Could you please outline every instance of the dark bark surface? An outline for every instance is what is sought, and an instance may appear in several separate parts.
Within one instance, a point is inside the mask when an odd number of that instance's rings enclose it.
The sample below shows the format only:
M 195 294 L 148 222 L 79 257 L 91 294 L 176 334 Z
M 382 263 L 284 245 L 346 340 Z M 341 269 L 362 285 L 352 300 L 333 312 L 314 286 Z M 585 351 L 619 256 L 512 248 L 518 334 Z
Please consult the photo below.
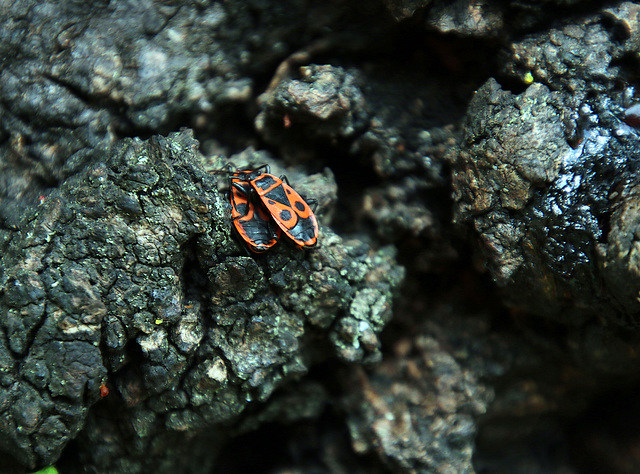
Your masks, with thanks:
M 640 350 L 640 217 L 638 74 L 640 67 L 640 6 L 630 2 L 499 2 L 387 0 L 377 2 L 233 1 L 16 1 L 0 3 L 0 472 L 24 473 L 55 464 L 61 472 L 184 473 L 275 472 L 391 472 L 422 473 L 639 472 L 636 390 L 640 382 L 637 355 Z M 250 254 L 231 233 L 225 166 L 237 167 L 267 164 L 304 196 L 317 200 L 320 235 L 318 247 L 302 252 L 284 238 L 263 255 Z

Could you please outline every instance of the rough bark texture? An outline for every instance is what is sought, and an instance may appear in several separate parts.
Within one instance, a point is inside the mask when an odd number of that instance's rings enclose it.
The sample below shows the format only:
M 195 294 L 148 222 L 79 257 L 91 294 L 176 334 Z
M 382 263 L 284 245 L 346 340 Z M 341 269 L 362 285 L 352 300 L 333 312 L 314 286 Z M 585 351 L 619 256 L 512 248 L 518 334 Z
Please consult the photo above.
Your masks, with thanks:
M 638 472 L 635 392 L 640 382 L 637 355 L 640 350 L 640 184 L 638 160 L 640 116 L 636 89 L 640 64 L 640 5 L 631 2 L 378 0 L 374 2 L 238 1 L 15 1 L 0 3 L 0 472 L 24 473 L 55 464 L 62 472 L 189 473 L 277 472 L 422 473 Z M 321 231 L 317 248 L 302 252 L 285 238 L 263 255 L 250 254 L 231 234 L 224 168 L 266 164 L 306 197 L 316 199 Z

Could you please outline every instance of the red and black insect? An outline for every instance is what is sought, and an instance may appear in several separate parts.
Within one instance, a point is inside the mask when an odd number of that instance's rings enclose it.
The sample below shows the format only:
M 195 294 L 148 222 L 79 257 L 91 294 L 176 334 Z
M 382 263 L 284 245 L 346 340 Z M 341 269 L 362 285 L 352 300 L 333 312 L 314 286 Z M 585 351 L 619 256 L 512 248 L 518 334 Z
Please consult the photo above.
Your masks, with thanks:
M 251 251 L 257 253 L 264 252 L 276 244 L 281 234 L 280 228 L 276 225 L 267 211 L 259 201 L 255 202 L 252 198 L 253 192 L 250 183 L 244 181 L 243 177 L 249 175 L 253 171 L 238 171 L 232 173 L 230 177 L 230 186 L 229 193 L 231 205 L 231 214 L 234 227 L 237 233 Z
M 290 185 L 285 176 L 278 178 L 270 173 L 269 165 L 264 165 L 254 170 L 242 170 L 231 174 L 232 186 L 238 194 L 247 196 L 246 200 L 251 201 L 250 194 L 255 193 L 259 198 L 261 203 L 271 216 L 273 220 L 282 231 L 286 235 L 300 248 L 310 248 L 316 245 L 319 232 L 319 227 L 313 211 L 307 203 Z

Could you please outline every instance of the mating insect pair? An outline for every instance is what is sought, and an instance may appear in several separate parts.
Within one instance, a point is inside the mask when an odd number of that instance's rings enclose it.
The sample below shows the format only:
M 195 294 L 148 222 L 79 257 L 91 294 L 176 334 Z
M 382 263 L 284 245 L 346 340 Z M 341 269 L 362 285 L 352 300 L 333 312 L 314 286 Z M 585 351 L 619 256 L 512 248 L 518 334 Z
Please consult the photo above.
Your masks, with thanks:
M 232 220 L 236 231 L 252 252 L 261 253 L 274 246 L 283 233 L 300 248 L 310 248 L 316 245 L 319 231 L 317 220 L 310 206 L 291 186 L 285 176 L 278 178 L 270 173 L 270 166 L 264 165 L 254 170 L 245 170 L 229 171 L 231 211 Z

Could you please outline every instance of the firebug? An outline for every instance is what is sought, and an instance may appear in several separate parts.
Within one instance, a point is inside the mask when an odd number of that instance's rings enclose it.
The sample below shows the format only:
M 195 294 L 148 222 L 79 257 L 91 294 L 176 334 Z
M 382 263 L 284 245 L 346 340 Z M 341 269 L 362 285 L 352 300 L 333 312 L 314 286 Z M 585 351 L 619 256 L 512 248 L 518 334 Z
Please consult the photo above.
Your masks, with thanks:
M 236 171 L 230 177 L 231 184 L 229 192 L 231 205 L 231 215 L 235 230 L 251 251 L 255 253 L 260 253 L 264 252 L 276 244 L 281 234 L 280 228 L 274 223 L 269 214 L 263 206 L 260 201 L 252 202 L 252 189 L 249 183 L 243 181 L 243 176 L 248 175 L 251 171 Z
M 300 248 L 310 248 L 316 245 L 319 232 L 319 228 L 316 217 L 309 205 L 290 185 L 285 176 L 278 178 L 270 173 L 269 165 L 263 165 L 254 171 L 248 170 L 239 171 L 232 174 L 232 187 L 240 194 L 248 195 L 252 192 L 256 194 L 279 228 Z

